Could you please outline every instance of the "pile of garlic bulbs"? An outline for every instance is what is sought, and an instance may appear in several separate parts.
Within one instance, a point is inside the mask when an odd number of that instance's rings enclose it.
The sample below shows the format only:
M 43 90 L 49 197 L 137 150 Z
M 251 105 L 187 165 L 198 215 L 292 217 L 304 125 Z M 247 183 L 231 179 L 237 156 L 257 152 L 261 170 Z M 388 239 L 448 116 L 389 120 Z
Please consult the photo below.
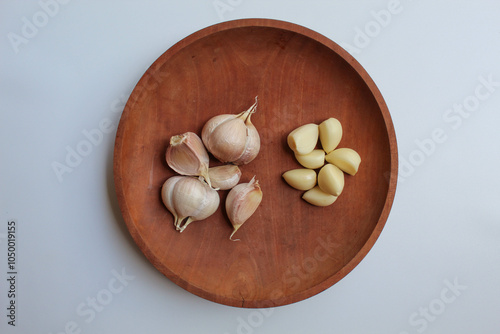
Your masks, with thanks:
M 254 175 L 250 182 L 238 184 L 242 174 L 238 166 L 247 164 L 255 159 L 260 149 L 260 135 L 250 119 L 257 107 L 257 97 L 255 103 L 246 111 L 239 114 L 224 114 L 213 117 L 204 125 L 200 138 L 195 132 L 188 132 L 178 135 L 172 136 L 165 156 L 168 166 L 181 175 L 171 177 L 164 182 L 161 191 L 162 202 L 174 217 L 174 226 L 180 233 L 192 222 L 206 219 L 216 212 L 220 203 L 219 190 L 230 190 L 226 199 L 225 208 L 233 229 L 230 239 L 243 224 L 256 211 L 262 200 L 262 190 Z M 210 167 L 210 161 L 209 152 L 225 165 Z
M 362 160 L 357 152 L 349 148 L 337 148 L 342 138 L 342 125 L 336 118 L 330 118 L 318 125 L 312 123 L 303 125 L 292 131 L 287 138 L 288 145 L 294 152 L 296 160 L 305 168 L 289 170 L 282 175 L 286 182 L 295 189 L 305 191 L 302 197 L 306 202 L 316 206 L 327 206 L 334 203 L 343 190 L 344 186 L 344 172 L 351 175 L 355 175 Z M 322 149 L 316 149 L 318 138 L 321 144 Z M 318 174 L 314 169 L 319 169 Z

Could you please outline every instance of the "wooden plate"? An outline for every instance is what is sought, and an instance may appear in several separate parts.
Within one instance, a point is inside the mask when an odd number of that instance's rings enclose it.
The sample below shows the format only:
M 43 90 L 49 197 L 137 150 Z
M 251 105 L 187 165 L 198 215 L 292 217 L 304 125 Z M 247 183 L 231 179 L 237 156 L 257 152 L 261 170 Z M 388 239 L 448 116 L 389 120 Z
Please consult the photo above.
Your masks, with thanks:
M 245 19 L 218 24 L 199 31 L 178 42 L 157 59 L 140 80 L 128 100 L 117 131 L 114 156 L 114 173 L 117 196 L 125 222 L 136 243 L 152 264 L 169 279 L 188 291 L 214 302 L 241 307 L 272 307 L 296 302 L 317 294 L 340 280 L 356 266 L 372 247 L 386 222 L 395 193 L 397 170 L 397 150 L 394 130 L 387 107 L 377 87 L 360 64 L 334 42 L 311 30 L 291 23 L 265 19 Z M 161 202 L 160 189 L 164 181 L 175 174 L 166 164 L 164 156 L 171 136 L 189 131 L 200 134 L 203 124 L 214 115 L 241 112 L 253 104 L 255 96 L 259 97 L 258 111 L 251 117 L 261 136 L 261 152 L 254 161 L 242 167 L 242 182 L 248 182 L 255 174 L 265 195 L 260 207 L 238 232 L 239 243 L 228 240 L 232 229 L 222 206 L 214 215 L 204 221 L 192 223 L 181 235 L 174 229 L 172 216 Z M 309 122 L 319 123 L 330 117 L 338 118 L 343 125 L 344 135 L 339 147 L 351 147 L 360 153 L 362 161 L 358 175 L 346 176 L 344 192 L 332 206 L 322 208 L 311 206 L 301 199 L 302 192 L 292 189 L 281 179 L 282 172 L 300 167 L 286 143 L 286 135 L 296 127 Z M 219 193 L 223 204 L 228 191 Z

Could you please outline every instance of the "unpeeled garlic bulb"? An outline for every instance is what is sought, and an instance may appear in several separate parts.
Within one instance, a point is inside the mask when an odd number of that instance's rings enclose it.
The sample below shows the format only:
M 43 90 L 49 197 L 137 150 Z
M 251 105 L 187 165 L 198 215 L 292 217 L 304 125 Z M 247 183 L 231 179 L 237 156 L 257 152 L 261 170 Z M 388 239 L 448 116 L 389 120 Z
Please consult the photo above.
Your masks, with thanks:
M 200 138 L 194 132 L 187 132 L 183 134 L 172 136 L 170 140 L 170 144 L 166 152 L 166 160 L 168 165 L 176 172 L 182 175 L 193 176 L 202 176 L 210 186 L 211 182 L 208 174 L 209 162 L 209 156 Z
M 252 114 L 256 111 L 257 105 L 257 97 L 256 102 L 246 111 L 239 114 L 225 114 L 216 116 L 207 121 L 202 130 L 202 140 L 209 152 L 213 154 L 215 158 L 225 163 L 232 163 L 237 165 L 241 165 L 249 163 L 256 157 L 260 150 L 260 137 L 257 130 L 250 120 Z
M 254 175 L 249 183 L 241 183 L 231 189 L 226 199 L 226 210 L 228 217 L 231 222 L 233 227 L 233 231 L 229 238 L 233 241 L 232 237 L 238 230 L 253 214 L 261 203 L 263 195 L 259 184 Z
M 211 181 L 211 186 L 216 189 L 223 190 L 227 190 L 232 188 L 237 185 L 239 181 L 242 174 L 238 166 L 234 165 L 221 165 L 223 166 L 212 167 L 208 169 L 208 173 Z
M 174 217 L 174 227 L 181 233 L 191 222 L 205 219 L 212 215 L 217 210 L 220 201 L 218 193 L 206 183 L 198 178 L 189 176 L 173 176 L 166 180 L 161 189 L 161 196 L 164 204 Z

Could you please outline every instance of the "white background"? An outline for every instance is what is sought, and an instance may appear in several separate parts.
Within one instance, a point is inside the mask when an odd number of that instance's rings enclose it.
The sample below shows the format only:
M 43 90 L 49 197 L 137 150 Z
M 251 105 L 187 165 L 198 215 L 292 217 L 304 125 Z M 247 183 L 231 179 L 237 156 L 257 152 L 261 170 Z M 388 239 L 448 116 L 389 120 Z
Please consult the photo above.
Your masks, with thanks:
M 0 4 L 0 301 L 0 333 L 352 333 L 498 333 L 500 329 L 500 181 L 498 169 L 500 162 L 500 1 L 387 1 L 252 1 L 248 0 L 164 1 L 70 1 L 66 3 L 2 0 Z M 392 210 L 381 236 L 365 259 L 347 276 L 331 288 L 305 301 L 273 309 L 241 309 L 217 304 L 188 293 L 165 278 L 145 258 L 129 236 L 119 212 L 112 179 L 112 155 L 115 133 L 124 102 L 147 67 L 175 42 L 204 27 L 227 20 L 255 17 L 285 20 L 316 30 L 349 50 L 375 80 L 389 107 L 397 134 L 401 176 Z M 7 222 L 13 218 L 17 223 L 17 248 L 16 327 L 7 324 Z M 86 138 L 84 134 L 108 120 L 114 128 L 92 147 L 92 151 L 59 179 L 53 168 L 55 161 L 64 165 L 68 149 L 77 149 Z M 91 300 L 103 301 L 91 312 Z M 120 281 L 116 280 L 117 273 L 127 276 Z M 464 105 L 462 117 L 455 111 Z M 38 24 L 30 31 L 27 22 Z

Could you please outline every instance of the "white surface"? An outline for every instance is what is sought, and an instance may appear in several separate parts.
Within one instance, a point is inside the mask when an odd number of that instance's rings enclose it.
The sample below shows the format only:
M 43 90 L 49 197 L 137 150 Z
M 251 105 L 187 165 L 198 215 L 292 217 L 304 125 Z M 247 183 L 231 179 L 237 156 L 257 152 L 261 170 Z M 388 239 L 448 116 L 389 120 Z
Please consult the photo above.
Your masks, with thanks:
M 51 8 L 53 16 L 43 15 L 40 2 L 2 0 L 0 7 L 0 169 L 0 333 L 340 333 L 498 333 L 500 308 L 500 179 L 497 174 L 500 163 L 500 60 L 500 3 L 496 1 L 379 1 L 247 1 L 243 0 L 197 1 L 73 1 Z M 351 51 L 376 82 L 389 107 L 397 133 L 401 174 L 393 207 L 383 233 L 366 258 L 345 279 L 317 296 L 288 306 L 264 310 L 232 308 L 206 301 L 181 289 L 160 274 L 138 250 L 128 234 L 119 213 L 112 183 L 112 153 L 116 127 L 125 100 L 146 68 L 169 47 L 192 32 L 221 21 L 249 17 L 283 19 L 318 31 Z M 17 221 L 17 248 L 16 327 L 7 324 L 7 223 L 11 218 Z M 85 139 L 84 130 L 90 131 L 108 120 L 113 132 L 104 134 L 89 154 L 59 181 L 51 165 L 55 162 L 65 163 L 67 148 L 76 149 Z M 40 19 L 37 33 L 24 30 L 30 36 L 16 49 L 9 39 L 11 32 L 23 37 L 24 17 L 30 21 Z M 480 102 L 466 119 L 446 111 L 458 104 Z M 436 130 L 440 135 L 434 149 L 427 145 L 428 155 L 419 152 L 418 141 L 429 139 Z M 372 13 L 389 8 L 394 12 L 382 27 Z M 487 77 L 496 83 L 488 97 L 486 87 L 475 89 Z M 131 277 L 122 283 L 113 277 L 123 270 Z M 92 297 L 105 304 L 92 312 Z M 367 28 L 372 37 L 363 40 L 358 31 Z M 217 11 L 216 5 L 226 4 L 224 12 Z M 483 100 L 471 98 L 478 92 Z M 458 290 L 448 288 L 456 282 Z

